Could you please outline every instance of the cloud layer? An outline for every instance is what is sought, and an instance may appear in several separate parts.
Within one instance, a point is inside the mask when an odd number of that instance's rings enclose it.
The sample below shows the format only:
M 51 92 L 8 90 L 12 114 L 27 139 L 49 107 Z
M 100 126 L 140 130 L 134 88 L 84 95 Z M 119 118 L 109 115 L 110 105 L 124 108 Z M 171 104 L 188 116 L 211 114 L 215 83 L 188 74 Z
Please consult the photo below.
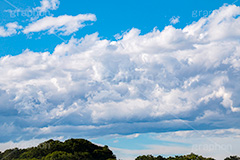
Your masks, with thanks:
M 80 39 L 73 38 L 67 43 L 63 43 L 57 46 L 52 54 L 48 52 L 38 53 L 27 50 L 17 56 L 8 56 L 0 58 L 0 121 L 5 123 L 0 125 L 0 129 L 5 131 L 0 139 L 2 141 L 25 139 L 40 138 L 55 136 L 91 136 L 111 134 L 130 134 L 138 132 L 164 132 L 177 130 L 239 128 L 240 102 L 239 98 L 240 88 L 239 82 L 240 58 L 239 40 L 240 36 L 240 8 L 234 5 L 220 7 L 208 17 L 202 19 L 182 29 L 177 29 L 172 26 L 166 26 L 162 32 L 155 28 L 152 32 L 140 36 L 140 30 L 134 28 L 123 35 L 121 39 L 114 41 L 99 38 L 98 34 L 87 35 Z M 66 25 L 69 21 L 65 21 L 66 15 L 60 18 L 46 17 L 28 26 L 23 32 L 27 33 L 45 30 L 54 33 L 59 31 L 63 34 L 69 34 L 81 27 L 82 20 L 95 20 L 94 15 L 78 16 L 69 18 L 76 20 L 74 24 Z M 51 25 L 43 23 L 46 21 L 51 22 Z

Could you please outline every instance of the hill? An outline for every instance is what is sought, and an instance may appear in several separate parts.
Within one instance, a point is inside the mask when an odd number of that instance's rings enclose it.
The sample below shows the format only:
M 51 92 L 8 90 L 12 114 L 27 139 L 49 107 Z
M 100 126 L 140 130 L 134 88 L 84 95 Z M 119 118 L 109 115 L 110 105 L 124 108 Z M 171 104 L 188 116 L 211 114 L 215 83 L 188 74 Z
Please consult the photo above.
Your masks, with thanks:
M 89 141 L 82 139 L 70 139 L 63 142 L 56 140 L 56 141 L 51 139 L 38 145 L 37 147 L 33 147 L 25 149 L 19 149 L 17 148 L 13 149 L 9 149 L 2 153 L 0 153 L 0 159 L 5 160 L 116 160 L 116 158 L 112 151 L 108 148 L 108 146 L 101 147 L 94 144 Z

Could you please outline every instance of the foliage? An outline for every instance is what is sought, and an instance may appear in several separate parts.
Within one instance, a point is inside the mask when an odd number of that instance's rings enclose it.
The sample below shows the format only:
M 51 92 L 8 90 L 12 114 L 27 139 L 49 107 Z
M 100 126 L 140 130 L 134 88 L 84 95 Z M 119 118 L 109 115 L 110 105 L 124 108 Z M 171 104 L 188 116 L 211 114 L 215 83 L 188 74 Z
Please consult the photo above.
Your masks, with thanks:
M 27 149 L 18 149 L 18 148 L 6 150 L 6 151 L 2 153 L 0 151 L 0 158 L 3 160 L 64 160 L 97 160 L 95 159 L 102 160 L 116 160 L 116 158 L 112 151 L 106 146 L 102 147 L 96 145 L 86 140 L 82 139 L 69 139 L 64 142 L 49 140 L 40 144 L 36 147 L 32 147 Z
M 231 156 L 224 159 L 225 160 L 240 160 L 240 157 L 236 156 Z
M 182 156 L 178 156 L 165 158 L 161 156 L 155 157 L 151 155 L 147 155 L 147 156 L 145 155 L 137 157 L 135 160 L 215 160 L 212 158 L 205 158 L 201 156 L 199 156 L 195 154 L 191 153 L 192 154 Z
M 158 157 L 155 157 L 151 155 L 146 155 L 148 156 L 144 155 L 142 156 L 140 156 L 135 159 L 136 160 L 165 160 L 165 158 L 159 155 Z

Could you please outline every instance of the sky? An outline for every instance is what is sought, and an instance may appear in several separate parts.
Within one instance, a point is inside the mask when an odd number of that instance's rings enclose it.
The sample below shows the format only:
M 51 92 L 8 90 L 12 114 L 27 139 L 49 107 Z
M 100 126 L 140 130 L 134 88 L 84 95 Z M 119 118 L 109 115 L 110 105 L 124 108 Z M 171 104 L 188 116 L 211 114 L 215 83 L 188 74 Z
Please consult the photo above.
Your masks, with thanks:
M 0 0 L 0 133 L 0 150 L 3 151 L 9 148 L 34 146 L 41 142 L 50 139 L 64 140 L 70 138 L 85 138 L 99 145 L 108 145 L 119 159 L 132 160 L 139 155 L 148 154 L 168 156 L 194 153 L 220 160 L 227 156 L 240 154 L 238 148 L 240 141 L 240 83 L 240 16 L 240 1 L 206 0 L 191 1 L 187 0 L 148 0 L 115 1 L 105 0 L 39 0 Z

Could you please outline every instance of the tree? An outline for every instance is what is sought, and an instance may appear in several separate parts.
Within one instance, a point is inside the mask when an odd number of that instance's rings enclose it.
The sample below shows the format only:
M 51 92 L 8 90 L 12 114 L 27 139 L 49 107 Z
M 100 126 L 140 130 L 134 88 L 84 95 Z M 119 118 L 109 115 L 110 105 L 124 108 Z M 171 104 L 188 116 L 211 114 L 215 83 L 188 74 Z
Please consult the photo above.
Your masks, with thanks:
M 144 156 L 140 156 L 135 159 L 136 160 L 155 160 L 155 157 L 151 155 L 142 155 Z
M 45 160 L 64 160 L 65 159 L 66 160 L 68 159 L 71 160 L 69 159 L 74 160 L 77 158 L 75 156 L 70 153 L 69 153 L 62 151 L 56 151 L 54 152 L 49 154 L 44 158 L 42 159 Z
M 240 160 L 240 157 L 236 156 L 231 156 L 224 159 L 225 160 Z
M 19 156 L 20 155 L 25 151 L 17 148 L 13 148 L 15 149 L 9 149 L 2 153 L 1 155 L 1 159 L 8 160 L 10 160 L 18 158 Z
M 182 156 L 178 156 L 165 158 L 159 155 L 158 157 L 155 157 L 151 155 L 147 155 L 147 156 L 145 155 L 137 157 L 135 160 L 215 160 L 212 158 L 205 158 L 201 156 L 199 156 L 195 154 L 191 153 L 192 154 Z

